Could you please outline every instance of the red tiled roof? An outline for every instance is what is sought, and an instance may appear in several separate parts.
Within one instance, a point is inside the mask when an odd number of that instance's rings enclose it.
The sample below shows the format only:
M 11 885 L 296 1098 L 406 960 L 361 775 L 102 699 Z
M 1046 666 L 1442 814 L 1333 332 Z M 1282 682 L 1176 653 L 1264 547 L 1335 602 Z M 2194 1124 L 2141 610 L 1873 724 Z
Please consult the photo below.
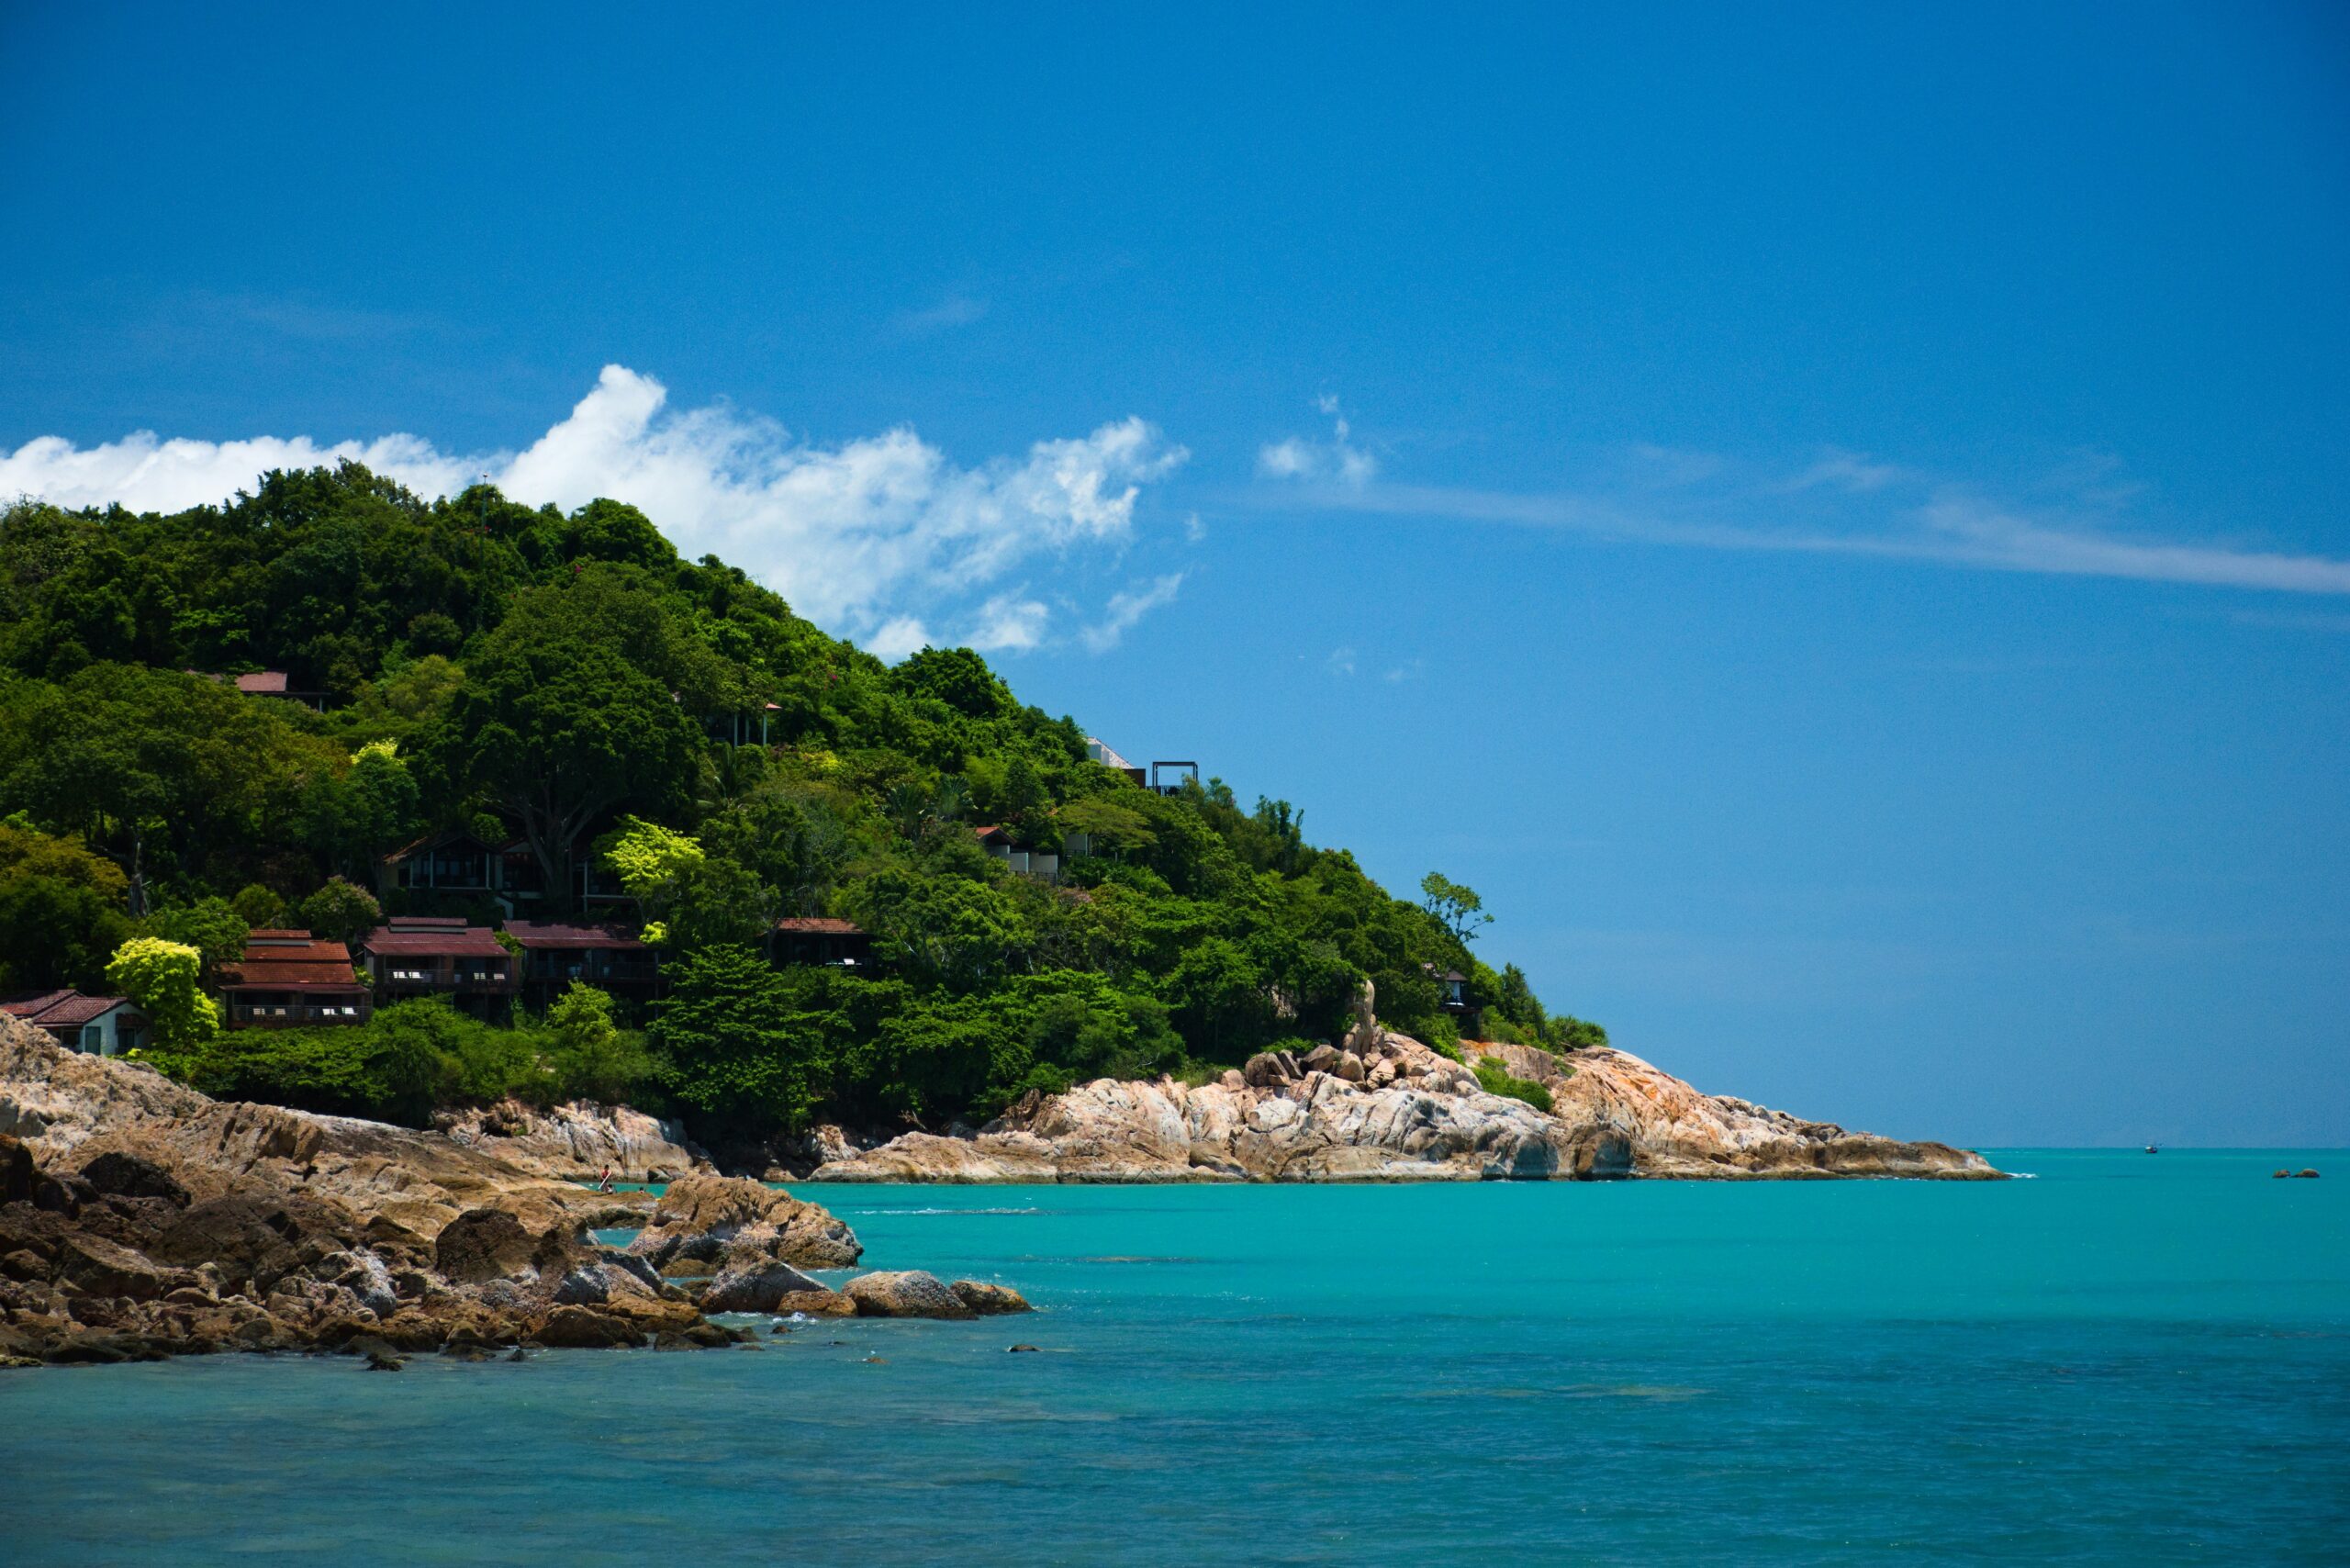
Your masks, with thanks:
M 982 825 L 974 827 L 973 831 L 977 838 L 983 842 L 995 837 L 1001 837 L 1007 843 L 1011 843 L 1011 835 L 1007 829 L 995 825 Z
M 379 955 L 406 954 L 439 957 L 503 957 L 506 951 L 487 927 L 467 926 L 462 920 L 442 924 L 412 923 L 405 925 L 397 920 L 388 927 L 375 930 L 363 942 L 364 950 Z
M 599 949 L 638 950 L 645 946 L 632 934 L 619 926 L 544 922 L 507 921 L 503 928 L 527 949 Z
M 288 678 L 285 673 L 278 671 L 263 671 L 234 677 L 239 691 L 249 694 L 285 694 L 288 689 Z
M 845 920 L 820 917 L 793 917 L 777 920 L 775 930 L 789 934 L 860 935 L 865 935 L 862 928 Z
M 242 962 L 221 966 L 222 989 L 317 990 L 362 990 L 353 974 L 350 953 L 343 943 L 314 938 L 307 930 L 263 929 L 252 931 Z
M 68 988 L 0 1002 L 0 1010 L 44 1028 L 76 1026 L 90 1023 L 116 1008 L 130 1005 L 127 998 L 117 996 L 87 996 Z
M 48 1008 L 78 993 L 69 987 L 0 1001 L 0 1011 L 26 1019 L 34 1018 Z

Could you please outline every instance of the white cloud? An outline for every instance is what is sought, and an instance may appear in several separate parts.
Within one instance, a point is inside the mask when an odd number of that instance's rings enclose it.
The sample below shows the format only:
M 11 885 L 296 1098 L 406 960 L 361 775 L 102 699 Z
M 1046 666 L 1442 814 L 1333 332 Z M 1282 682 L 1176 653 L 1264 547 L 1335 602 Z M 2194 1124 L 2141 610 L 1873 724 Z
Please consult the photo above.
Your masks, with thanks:
M 1081 636 L 1088 649 L 1098 654 L 1109 651 L 1119 644 L 1125 633 L 1151 610 L 1174 600 L 1185 575 L 1179 573 L 1159 576 L 1146 588 L 1125 590 L 1111 596 L 1103 620 L 1085 629 Z
M 1325 394 L 1315 398 L 1316 409 L 1333 420 L 1332 437 L 1328 442 L 1314 442 L 1292 436 L 1259 448 L 1257 468 L 1261 476 L 1283 479 L 1327 482 L 1360 490 L 1377 476 L 1378 465 L 1375 455 L 1352 444 L 1350 422 L 1340 414 L 1337 398 Z
M 915 617 L 900 616 L 884 622 L 865 639 L 864 645 L 868 652 L 887 662 L 895 663 L 934 642 L 923 622 Z
M 968 645 L 979 652 L 1024 652 L 1035 648 L 1042 640 L 1050 611 L 1042 602 L 1019 598 L 1017 592 L 997 595 L 980 607 L 977 622 L 966 640 Z
M 514 499 L 572 508 L 606 496 L 641 507 L 688 557 L 715 553 L 776 589 L 820 624 L 895 646 L 931 619 L 955 614 L 1029 558 L 1117 544 L 1126 536 L 1142 487 L 1169 476 L 1189 454 L 1137 417 L 1102 425 L 1085 437 L 1035 442 L 1025 454 L 961 468 L 906 427 L 831 447 L 797 442 L 779 424 L 720 405 L 672 411 L 661 382 L 613 364 L 569 415 L 520 454 L 447 454 L 413 434 L 326 444 L 304 437 L 229 442 L 160 441 L 149 431 L 86 449 L 47 436 L 0 457 L 0 495 L 34 494 L 69 507 L 109 503 L 169 511 L 222 499 L 267 470 L 355 459 L 427 496 L 457 493 L 483 472 Z M 1007 636 L 1036 618 L 1005 620 L 980 607 L 981 629 Z
M 1351 646 L 1342 646 L 1332 650 L 1326 662 L 1326 666 L 1333 675 L 1352 677 L 1357 672 L 1357 650 Z
M 0 457 L 0 496 L 32 495 L 68 508 L 119 503 L 134 510 L 174 511 L 227 498 L 271 469 L 308 467 L 352 459 L 431 494 L 453 493 L 464 487 L 478 465 L 442 455 L 414 435 L 395 434 L 364 443 L 350 440 L 323 446 L 308 437 L 263 437 L 219 442 L 179 439 L 164 440 L 144 431 L 84 450 L 59 437 L 39 437 Z

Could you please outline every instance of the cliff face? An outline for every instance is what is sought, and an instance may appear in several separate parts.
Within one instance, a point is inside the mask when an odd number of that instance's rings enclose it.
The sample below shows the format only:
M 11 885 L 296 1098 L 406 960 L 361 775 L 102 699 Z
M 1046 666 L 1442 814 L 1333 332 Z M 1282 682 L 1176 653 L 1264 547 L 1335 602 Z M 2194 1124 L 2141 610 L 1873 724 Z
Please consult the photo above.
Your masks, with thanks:
M 1903 1143 L 1790 1116 L 1731 1098 L 1708 1096 L 1628 1053 L 1600 1048 L 1563 1058 L 1502 1045 L 1474 1047 L 1552 1092 L 1551 1113 L 1483 1091 L 1470 1070 L 1401 1035 L 1380 1031 L 1360 1051 L 1330 1052 L 1321 1064 L 1263 1057 L 1206 1086 L 1099 1081 L 1023 1103 L 969 1138 L 912 1133 L 862 1152 L 845 1151 L 815 1167 L 809 1179 L 827 1182 L 1078 1182 L 1443 1181 L 1647 1177 L 1723 1179 L 1893 1176 L 1992 1180 L 2000 1175 L 1978 1156 L 1936 1143 Z

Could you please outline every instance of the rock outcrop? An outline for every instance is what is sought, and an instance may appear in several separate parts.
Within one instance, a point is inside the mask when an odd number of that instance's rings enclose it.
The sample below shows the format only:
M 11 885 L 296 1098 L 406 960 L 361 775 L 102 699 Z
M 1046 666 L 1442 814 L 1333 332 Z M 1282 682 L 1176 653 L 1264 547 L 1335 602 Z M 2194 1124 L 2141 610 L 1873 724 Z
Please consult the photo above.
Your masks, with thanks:
M 0 1365 L 127 1361 L 223 1350 L 348 1350 L 379 1370 L 397 1370 L 402 1354 L 436 1350 L 470 1361 L 503 1347 L 686 1349 L 734 1342 L 687 1290 L 663 1280 L 655 1256 L 706 1249 L 719 1276 L 706 1294 L 707 1309 L 854 1314 L 859 1304 L 793 1268 L 853 1264 L 862 1249 L 849 1228 L 820 1207 L 749 1182 L 689 1176 L 663 1196 L 601 1197 L 437 1134 L 207 1099 L 137 1064 L 73 1054 L 16 1020 L 0 1016 Z M 650 1221 L 651 1246 L 622 1252 L 594 1244 L 590 1229 Z M 958 1286 L 946 1292 L 957 1317 L 990 1309 L 966 1304 Z
M 1262 1055 L 1205 1086 L 1099 1080 L 1055 1096 L 1031 1095 L 971 1137 L 915 1133 L 823 1163 L 811 1179 L 828 1182 L 1070 1182 L 1460 1181 L 1495 1179 L 1716 1178 L 1880 1176 L 1977 1179 L 1999 1175 L 1976 1155 L 1935 1143 L 1902 1143 L 1701 1092 L 1629 1054 L 1601 1047 L 1561 1057 L 1516 1047 L 1472 1046 L 1551 1092 L 1551 1111 L 1485 1092 L 1472 1069 L 1398 1034 L 1357 1028 L 1345 1047 Z
M 609 1169 L 615 1182 L 665 1182 L 696 1171 L 715 1170 L 707 1154 L 687 1138 L 682 1126 L 623 1106 L 604 1106 L 581 1101 L 541 1111 L 509 1100 L 487 1108 L 444 1113 L 435 1117 L 435 1127 L 460 1145 L 484 1152 L 533 1174 L 563 1181 L 594 1181 Z

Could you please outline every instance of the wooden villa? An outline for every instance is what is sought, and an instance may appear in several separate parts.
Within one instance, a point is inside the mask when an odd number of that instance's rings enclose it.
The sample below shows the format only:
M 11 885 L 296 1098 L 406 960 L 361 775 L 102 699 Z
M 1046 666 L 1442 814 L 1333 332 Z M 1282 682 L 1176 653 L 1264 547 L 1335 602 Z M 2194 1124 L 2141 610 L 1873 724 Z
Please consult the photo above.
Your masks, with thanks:
M 363 964 L 381 1001 L 433 995 L 447 996 L 463 1011 L 486 1018 L 501 1018 L 509 1012 L 520 989 L 521 965 L 489 929 L 456 917 L 394 916 L 362 944 Z
M 859 927 L 845 920 L 817 917 L 794 917 L 776 921 L 773 956 L 779 966 L 833 967 L 867 972 L 873 966 L 873 937 Z
M 620 925 L 508 920 L 503 929 L 520 945 L 522 955 L 520 981 L 521 996 L 531 1007 L 543 1009 L 577 980 L 621 997 L 648 999 L 657 991 L 660 978 L 654 950 L 637 937 L 635 931 Z
M 252 931 L 242 962 L 222 966 L 220 985 L 224 1024 L 228 1028 L 357 1025 L 373 1015 L 370 988 L 357 977 L 346 945 L 314 937 L 308 930 L 263 928 Z

